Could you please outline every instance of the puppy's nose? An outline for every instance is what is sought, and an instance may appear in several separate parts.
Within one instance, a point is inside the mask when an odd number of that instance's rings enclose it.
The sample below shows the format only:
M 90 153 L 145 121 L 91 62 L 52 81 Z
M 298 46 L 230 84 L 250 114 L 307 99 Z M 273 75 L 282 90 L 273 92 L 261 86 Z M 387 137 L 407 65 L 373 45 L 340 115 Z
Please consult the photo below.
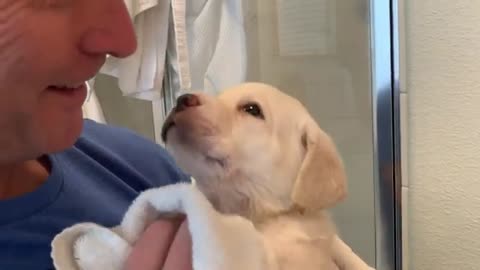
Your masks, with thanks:
M 198 96 L 194 94 L 184 94 L 177 99 L 176 111 L 179 112 L 184 110 L 190 107 L 194 107 L 199 106 L 201 105 L 200 100 Z

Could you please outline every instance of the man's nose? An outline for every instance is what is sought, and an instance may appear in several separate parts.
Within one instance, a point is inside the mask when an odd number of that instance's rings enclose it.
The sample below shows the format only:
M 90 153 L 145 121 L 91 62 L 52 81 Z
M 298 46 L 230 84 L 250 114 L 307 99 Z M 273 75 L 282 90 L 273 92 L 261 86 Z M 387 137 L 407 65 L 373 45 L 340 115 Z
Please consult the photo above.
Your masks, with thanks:
M 135 52 L 137 45 L 136 36 L 130 16 L 123 0 L 102 0 L 95 3 L 102 6 L 98 8 L 101 12 L 96 13 L 94 18 L 95 24 L 85 34 L 81 43 L 82 49 L 87 53 L 97 55 L 111 55 L 115 57 L 122 58 L 128 57 Z

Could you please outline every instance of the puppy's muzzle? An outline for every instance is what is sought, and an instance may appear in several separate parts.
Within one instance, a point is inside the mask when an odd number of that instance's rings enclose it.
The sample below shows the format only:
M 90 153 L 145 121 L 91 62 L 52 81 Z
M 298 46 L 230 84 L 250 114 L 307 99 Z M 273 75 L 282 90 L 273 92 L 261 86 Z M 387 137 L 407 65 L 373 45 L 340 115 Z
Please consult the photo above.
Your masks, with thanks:
M 183 111 L 191 107 L 194 107 L 202 105 L 198 96 L 194 94 L 184 94 L 177 99 L 177 103 L 175 108 L 174 111 L 178 113 L 179 112 Z
M 201 105 L 200 99 L 197 95 L 193 94 L 184 94 L 177 98 L 177 102 L 176 105 L 168 116 L 164 123 L 162 127 L 161 135 L 163 142 L 166 142 L 169 129 L 176 125 L 175 124 L 174 118 L 175 114 L 179 113 L 193 107 L 196 107 Z

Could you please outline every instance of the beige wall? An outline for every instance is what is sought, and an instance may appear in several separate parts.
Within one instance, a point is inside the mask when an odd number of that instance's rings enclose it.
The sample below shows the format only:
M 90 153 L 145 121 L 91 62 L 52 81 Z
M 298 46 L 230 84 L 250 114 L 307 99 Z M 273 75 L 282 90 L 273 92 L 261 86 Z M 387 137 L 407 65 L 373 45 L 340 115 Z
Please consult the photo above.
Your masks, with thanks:
M 409 132 L 408 142 L 409 152 L 409 196 L 408 221 L 409 225 L 410 269 L 423 270 L 480 269 L 480 0 L 406 0 L 406 86 L 408 94 Z

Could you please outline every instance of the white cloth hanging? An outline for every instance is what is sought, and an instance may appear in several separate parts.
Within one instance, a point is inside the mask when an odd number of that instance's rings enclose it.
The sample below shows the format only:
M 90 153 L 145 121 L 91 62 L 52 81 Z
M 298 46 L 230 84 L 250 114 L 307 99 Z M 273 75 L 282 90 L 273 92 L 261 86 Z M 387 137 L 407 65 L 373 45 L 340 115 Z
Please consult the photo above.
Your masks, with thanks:
M 93 120 L 99 123 L 106 123 L 106 122 L 102 108 L 93 88 L 94 84 L 94 79 L 93 79 L 88 82 L 87 81 L 88 96 L 82 107 L 83 117 L 89 119 Z
M 212 94 L 218 94 L 221 90 L 246 81 L 247 67 L 247 59 L 246 36 L 244 26 L 244 14 L 242 5 L 242 1 L 232 0 L 209 0 L 197 1 L 187 0 L 186 21 L 187 38 L 188 44 L 188 53 L 190 60 L 191 86 L 192 90 L 203 91 Z M 174 80 L 173 89 L 182 89 L 181 85 Z M 172 61 L 177 60 L 173 56 Z
M 152 100 L 160 97 L 160 91 L 162 87 L 165 59 L 165 52 L 167 47 L 168 25 L 170 10 L 170 1 L 148 0 L 124 0 L 128 9 L 133 22 L 138 44 L 136 52 L 127 58 L 121 59 L 110 57 L 99 72 L 110 75 L 118 78 L 119 87 L 124 95 L 142 99 Z
M 170 0 L 166 1 L 152 0 L 125 0 L 134 24 L 138 42 L 138 50 L 131 56 L 124 59 L 109 58 L 100 72 L 119 78 L 119 87 L 124 95 L 142 99 L 152 100 L 160 98 L 166 72 L 164 68 L 168 68 L 170 86 L 168 90 L 175 91 L 174 95 L 192 90 L 208 92 L 214 94 L 225 88 L 246 81 L 246 45 L 243 14 L 242 1 L 232 0 Z

